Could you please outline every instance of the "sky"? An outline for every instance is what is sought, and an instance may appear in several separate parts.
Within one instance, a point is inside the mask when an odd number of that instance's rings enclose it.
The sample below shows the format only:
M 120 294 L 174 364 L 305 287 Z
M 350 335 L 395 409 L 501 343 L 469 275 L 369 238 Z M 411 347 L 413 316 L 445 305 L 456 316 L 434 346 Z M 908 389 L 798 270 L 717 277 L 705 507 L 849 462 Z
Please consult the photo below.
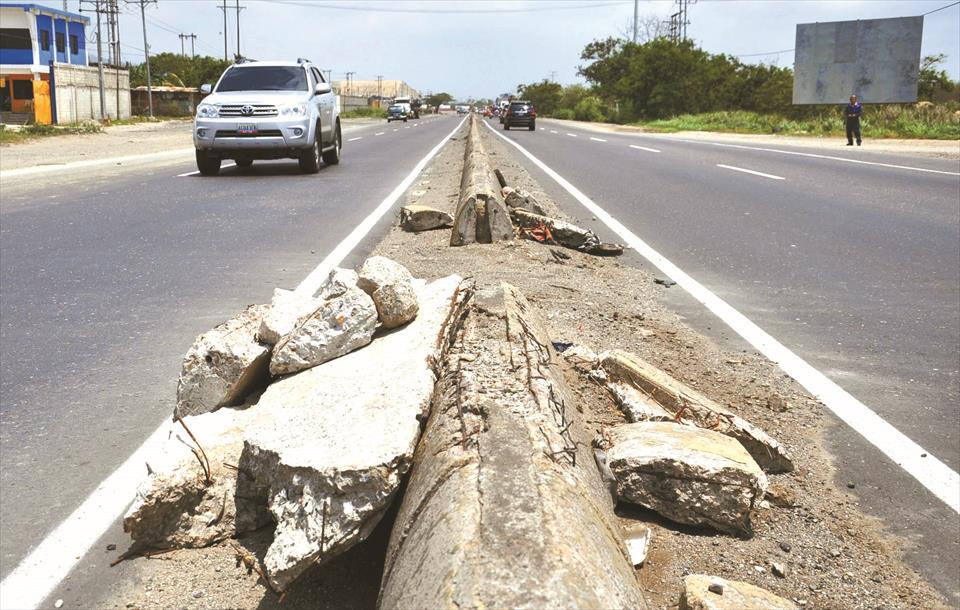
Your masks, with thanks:
M 356 79 L 402 79 L 423 93 L 447 91 L 458 99 L 487 98 L 516 90 L 518 85 L 548 79 L 564 84 L 583 82 L 577 74 L 581 51 L 590 41 L 626 33 L 635 8 L 632 0 L 240 0 L 240 50 L 244 56 L 262 60 L 308 58 L 339 80 L 350 70 Z M 688 36 L 706 51 L 740 56 L 742 61 L 792 67 L 796 24 L 920 15 L 951 4 L 955 0 L 700 0 L 689 6 Z M 196 53 L 224 57 L 222 0 L 158 0 L 146 6 L 147 32 L 151 53 L 181 51 L 179 33 L 196 34 Z M 949 57 L 943 67 L 953 80 L 960 80 L 960 4 L 925 16 L 922 55 L 942 53 Z M 139 63 L 143 58 L 143 41 L 138 0 L 120 0 L 123 59 Z M 639 16 L 655 15 L 666 21 L 678 9 L 672 0 L 639 1 Z M 236 50 L 236 0 L 228 0 L 227 46 L 231 56 Z M 39 3 L 63 9 L 64 0 L 35 0 Z M 79 10 L 79 0 L 65 0 L 70 11 Z

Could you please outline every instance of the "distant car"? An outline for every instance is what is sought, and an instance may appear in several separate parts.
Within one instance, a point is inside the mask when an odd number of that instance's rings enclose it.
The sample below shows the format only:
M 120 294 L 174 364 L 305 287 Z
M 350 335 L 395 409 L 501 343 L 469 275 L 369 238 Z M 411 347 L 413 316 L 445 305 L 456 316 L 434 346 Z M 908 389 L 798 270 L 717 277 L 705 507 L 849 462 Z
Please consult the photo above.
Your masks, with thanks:
M 457 105 L 456 110 L 458 115 L 464 115 L 468 113 L 470 109 L 469 106 L 465 105 Z
M 224 159 L 233 159 L 239 168 L 249 168 L 256 159 L 297 158 L 304 173 L 318 173 L 321 164 L 334 165 L 339 163 L 342 143 L 340 120 L 335 95 L 318 68 L 307 60 L 301 59 L 295 62 L 239 62 L 227 68 L 215 86 L 204 84 L 200 90 L 205 96 L 198 105 L 194 123 L 193 138 L 196 151 L 196 162 L 201 176 L 217 175 Z
M 530 101 L 511 101 L 502 119 L 503 129 L 508 131 L 511 127 L 518 126 L 527 126 L 530 131 L 535 130 L 535 126 L 536 112 L 534 106 Z
M 483 109 L 483 115 L 485 118 L 489 118 L 493 116 L 493 110 L 488 107 Z
M 388 109 L 387 115 L 387 119 L 388 123 L 394 120 L 401 120 L 406 123 L 408 119 L 406 109 L 401 105 L 391 105 Z

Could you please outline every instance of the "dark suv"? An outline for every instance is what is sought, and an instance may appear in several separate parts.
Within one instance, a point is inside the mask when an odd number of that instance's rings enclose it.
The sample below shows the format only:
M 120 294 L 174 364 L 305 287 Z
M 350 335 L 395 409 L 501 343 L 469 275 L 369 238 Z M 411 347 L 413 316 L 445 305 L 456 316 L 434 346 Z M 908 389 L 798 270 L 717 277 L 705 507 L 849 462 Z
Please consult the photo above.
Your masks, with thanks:
M 527 126 L 530 131 L 535 130 L 536 111 L 532 103 L 528 101 L 512 101 L 506 110 L 502 121 L 504 130 L 508 130 L 512 127 L 517 126 Z

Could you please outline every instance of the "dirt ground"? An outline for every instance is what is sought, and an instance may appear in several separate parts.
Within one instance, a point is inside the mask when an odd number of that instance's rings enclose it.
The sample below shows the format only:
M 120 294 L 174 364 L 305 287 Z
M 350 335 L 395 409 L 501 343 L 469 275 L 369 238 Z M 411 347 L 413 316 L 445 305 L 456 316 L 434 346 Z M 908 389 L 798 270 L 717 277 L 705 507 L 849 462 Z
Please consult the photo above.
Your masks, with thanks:
M 743 134 L 697 131 L 687 131 L 671 133 L 656 132 L 642 127 L 577 121 L 562 121 L 562 123 L 593 131 L 609 133 L 646 133 L 667 139 L 707 140 L 735 144 L 758 146 L 768 146 L 785 145 L 816 149 L 821 153 L 846 151 L 869 157 L 870 152 L 879 152 L 952 159 L 960 159 L 960 140 L 900 139 L 882 139 L 872 138 L 865 132 L 862 147 L 846 148 L 846 139 L 841 137 L 795 136 L 771 134 Z
M 794 473 L 772 476 L 768 501 L 753 515 L 754 535 L 749 540 L 675 524 L 636 506 L 620 505 L 616 511 L 625 524 L 639 519 L 654 531 L 648 557 L 637 573 L 651 610 L 677 608 L 684 574 L 703 573 L 754 583 L 809 608 L 849 609 L 942 608 L 949 606 L 935 590 L 899 559 L 903 543 L 886 534 L 878 522 L 862 514 L 850 489 L 835 486 L 833 469 L 823 439 L 829 421 L 822 406 L 774 365 L 754 352 L 731 352 L 687 327 L 660 300 L 667 288 L 656 283 L 638 255 L 628 251 L 622 257 L 600 258 L 564 249 L 571 259 L 557 262 L 548 246 L 529 241 L 450 248 L 448 229 L 411 235 L 394 226 L 374 251 L 405 264 L 416 277 L 432 279 L 456 272 L 483 284 L 504 280 L 518 286 L 538 309 L 554 341 L 581 343 L 597 351 L 619 347 L 637 354 L 769 432 L 789 449 L 797 467 Z M 125 561 L 122 583 L 96 605 L 111 608 L 374 608 L 392 516 L 388 514 L 368 540 L 327 565 L 309 571 L 289 590 L 283 603 L 237 563 L 232 541 L 202 550 L 183 550 Z M 427 168 L 406 196 L 408 200 L 453 212 L 457 200 L 465 133 L 463 129 Z M 605 390 L 570 368 L 566 377 L 594 431 L 625 421 Z M 501 169 L 509 183 L 533 192 L 545 207 L 572 221 L 580 210 L 559 211 L 501 141 L 481 129 L 493 165 Z M 262 533 L 237 542 L 261 556 L 270 538 Z M 767 405 L 780 399 L 789 405 L 785 412 L 775 411 Z M 772 574 L 773 562 L 783 565 L 784 577 Z

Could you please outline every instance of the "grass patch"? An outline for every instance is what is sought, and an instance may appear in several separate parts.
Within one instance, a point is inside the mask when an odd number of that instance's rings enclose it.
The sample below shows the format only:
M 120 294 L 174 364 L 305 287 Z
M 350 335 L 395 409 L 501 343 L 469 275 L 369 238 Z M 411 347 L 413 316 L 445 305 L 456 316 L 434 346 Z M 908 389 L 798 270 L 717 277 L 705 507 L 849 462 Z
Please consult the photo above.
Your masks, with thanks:
M 342 112 L 340 116 L 345 119 L 354 118 L 386 118 L 387 114 L 387 110 L 384 108 L 363 107 L 359 108 L 355 108 Z
M 28 124 L 17 130 L 10 129 L 5 125 L 0 125 L 0 143 L 7 144 L 23 142 L 31 139 L 63 135 L 99 133 L 104 129 L 100 124 L 94 121 L 88 121 L 79 124 L 67 126 L 58 126 L 39 124 Z
M 845 126 L 838 112 L 821 114 L 815 117 L 792 119 L 780 115 L 741 111 L 722 111 L 692 115 L 688 114 L 666 119 L 634 123 L 650 130 L 664 132 L 691 131 L 702 131 L 756 134 L 766 134 L 777 133 L 786 135 L 815 136 L 845 136 Z M 950 140 L 960 139 L 960 111 L 952 104 L 942 105 L 890 105 L 865 107 L 861 123 L 864 136 L 876 138 L 931 139 Z

